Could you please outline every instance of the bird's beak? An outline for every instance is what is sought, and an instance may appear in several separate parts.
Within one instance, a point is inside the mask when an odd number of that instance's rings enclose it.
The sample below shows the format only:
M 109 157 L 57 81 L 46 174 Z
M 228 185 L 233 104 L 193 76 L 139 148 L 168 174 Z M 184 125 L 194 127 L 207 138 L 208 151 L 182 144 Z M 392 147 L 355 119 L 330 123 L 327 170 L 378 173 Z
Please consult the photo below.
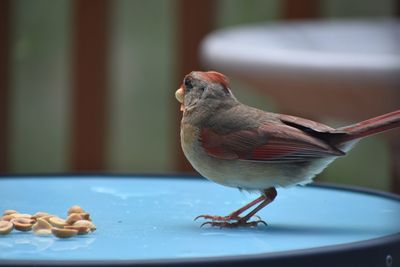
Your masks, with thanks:
M 181 104 L 180 110 L 183 111 L 184 111 L 184 104 L 183 106 L 184 98 L 184 91 L 182 87 L 181 87 L 175 92 L 175 96 L 176 98 Z

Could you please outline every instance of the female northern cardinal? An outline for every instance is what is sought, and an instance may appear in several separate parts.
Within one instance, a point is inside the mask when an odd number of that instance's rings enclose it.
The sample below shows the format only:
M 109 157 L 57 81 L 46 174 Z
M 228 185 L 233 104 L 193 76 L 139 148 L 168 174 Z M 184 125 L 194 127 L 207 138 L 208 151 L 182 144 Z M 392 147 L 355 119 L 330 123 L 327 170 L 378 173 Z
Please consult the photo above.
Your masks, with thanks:
M 371 135 L 393 128 L 400 127 L 400 110 L 348 126 L 336 129 L 310 120 L 292 116 L 266 112 L 240 103 L 233 95 L 229 87 L 229 82 L 226 76 L 215 71 L 204 72 L 196 71 L 189 74 L 184 78 L 182 86 L 175 93 L 176 98 L 182 105 L 183 117 L 181 123 L 181 143 L 184 154 L 195 169 L 202 175 L 210 180 L 223 185 L 251 191 L 261 191 L 261 196 L 250 203 L 226 216 L 201 215 L 196 218 L 203 218 L 212 220 L 203 224 L 222 227 L 253 226 L 264 222 L 259 219 L 254 221 L 250 220 L 258 211 L 273 201 L 277 194 L 275 187 L 286 187 L 299 184 L 306 184 L 312 182 L 313 177 L 319 173 L 338 156 L 344 156 L 359 139 Z M 261 203 L 244 217 L 240 216 L 244 211 L 259 203 Z

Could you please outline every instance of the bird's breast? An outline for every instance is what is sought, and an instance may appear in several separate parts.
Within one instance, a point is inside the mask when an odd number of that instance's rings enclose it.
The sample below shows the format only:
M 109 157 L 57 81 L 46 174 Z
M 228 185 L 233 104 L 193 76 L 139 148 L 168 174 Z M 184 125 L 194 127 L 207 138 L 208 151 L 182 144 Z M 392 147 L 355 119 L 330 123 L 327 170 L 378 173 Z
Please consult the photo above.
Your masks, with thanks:
M 218 165 L 224 161 L 216 158 L 211 158 L 205 151 L 201 145 L 199 138 L 200 134 L 200 129 L 190 124 L 181 124 L 181 143 L 182 149 L 186 157 L 196 171 L 197 171 L 206 178 L 221 184 L 229 186 L 233 186 L 229 180 L 228 175 L 224 175 L 224 173 L 219 171 Z
M 270 166 L 254 162 L 249 162 L 237 160 L 231 160 L 221 159 L 208 155 L 203 148 L 199 139 L 200 129 L 189 124 L 183 124 L 181 127 L 181 143 L 183 151 L 186 157 L 196 171 L 206 178 L 215 182 L 227 186 L 255 190 L 267 188 L 273 186 L 277 183 L 276 178 L 281 177 L 280 173 L 280 169 L 273 165 Z

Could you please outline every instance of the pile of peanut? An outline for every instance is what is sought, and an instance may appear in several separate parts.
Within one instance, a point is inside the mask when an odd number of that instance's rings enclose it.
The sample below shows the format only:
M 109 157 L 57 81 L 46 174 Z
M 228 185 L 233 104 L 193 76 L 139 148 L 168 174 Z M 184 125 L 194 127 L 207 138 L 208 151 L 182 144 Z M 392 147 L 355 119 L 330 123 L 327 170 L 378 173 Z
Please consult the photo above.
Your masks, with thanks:
M 26 232 L 31 230 L 35 234 L 40 236 L 53 235 L 60 238 L 66 238 L 78 235 L 87 234 L 96 230 L 96 227 L 93 223 L 90 217 L 90 214 L 84 211 L 81 207 L 74 205 L 68 209 L 68 215 L 66 219 L 63 219 L 55 215 L 44 212 L 38 212 L 33 215 L 29 214 L 20 213 L 15 210 L 4 210 L 2 217 L 0 217 L 0 235 L 8 235 L 13 229 Z

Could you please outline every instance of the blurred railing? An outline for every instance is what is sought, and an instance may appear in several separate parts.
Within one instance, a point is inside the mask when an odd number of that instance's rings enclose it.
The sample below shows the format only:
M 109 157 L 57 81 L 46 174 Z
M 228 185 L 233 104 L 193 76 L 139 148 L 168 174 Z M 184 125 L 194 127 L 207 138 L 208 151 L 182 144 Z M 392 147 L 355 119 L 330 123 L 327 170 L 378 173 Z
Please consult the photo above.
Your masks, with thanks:
M 76 172 L 100 172 L 109 170 L 107 142 L 110 128 L 108 123 L 111 108 L 109 104 L 110 88 L 110 53 L 111 25 L 116 1 L 104 0 L 75 0 L 70 3 L 71 7 L 71 47 L 70 82 L 69 86 L 71 96 L 68 109 L 70 122 L 70 140 L 67 140 L 69 150 L 67 160 L 67 171 Z M 172 96 L 176 85 L 178 86 L 183 76 L 193 70 L 201 68 L 198 56 L 199 43 L 209 32 L 216 29 L 221 21 L 220 15 L 227 2 L 210 0 L 177 0 L 168 2 L 171 6 L 174 23 L 173 54 L 175 69 L 171 72 L 173 76 L 171 84 L 166 84 L 164 90 L 170 90 L 171 99 L 166 99 L 171 105 L 177 106 Z M 13 15 L 12 0 L 0 0 L 0 173 L 8 173 L 11 169 L 10 159 L 13 149 L 10 145 L 11 135 L 10 126 L 11 64 L 11 44 Z M 302 1 L 286 0 L 277 1 L 279 5 L 277 18 L 285 20 L 296 19 L 311 19 L 323 17 L 322 10 L 323 0 L 306 0 Z M 181 152 L 179 141 L 179 126 L 180 114 L 177 107 L 171 110 L 172 121 L 168 122 L 172 138 L 170 148 L 172 165 L 169 171 L 193 171 Z M 395 14 L 400 15 L 400 1 L 394 1 Z M 38 118 L 37 127 L 40 127 L 40 118 Z M 148 73 L 150 79 L 157 79 Z M 150 139 L 142 142 L 150 142 Z M 147 121 L 143 124 L 152 123 Z M 158 60 L 153 58 L 149 60 Z M 155 151 L 150 154 L 159 152 Z

